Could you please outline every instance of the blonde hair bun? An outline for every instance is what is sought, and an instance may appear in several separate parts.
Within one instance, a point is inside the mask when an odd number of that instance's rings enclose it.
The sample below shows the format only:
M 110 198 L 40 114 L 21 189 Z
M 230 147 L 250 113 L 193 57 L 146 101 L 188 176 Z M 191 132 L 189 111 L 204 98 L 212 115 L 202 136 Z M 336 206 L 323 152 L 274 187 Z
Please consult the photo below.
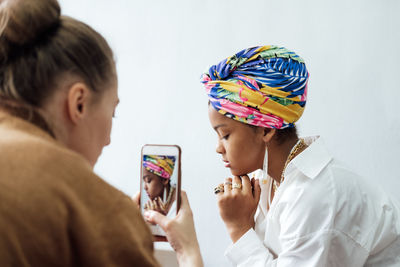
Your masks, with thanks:
M 1 56 L 6 57 L 11 47 L 27 45 L 33 43 L 42 38 L 44 34 L 54 28 L 59 24 L 61 11 L 60 6 L 57 0 L 0 0 L 0 38 Z

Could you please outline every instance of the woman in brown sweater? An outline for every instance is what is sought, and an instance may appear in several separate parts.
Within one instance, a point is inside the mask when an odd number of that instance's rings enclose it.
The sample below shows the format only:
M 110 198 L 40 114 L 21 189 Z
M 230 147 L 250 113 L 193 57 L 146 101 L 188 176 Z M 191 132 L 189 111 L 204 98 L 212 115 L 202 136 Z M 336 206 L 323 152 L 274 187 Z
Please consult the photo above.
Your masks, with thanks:
M 130 198 L 108 184 L 93 173 L 93 167 L 104 146 L 109 144 L 113 113 L 118 102 L 116 69 L 112 51 L 102 36 L 87 25 L 72 18 L 60 15 L 60 6 L 56 0 L 1 0 L 0 5 L 0 220 L 0 266 L 159 266 L 153 255 L 152 237 L 137 208 Z M 182 234 L 172 231 L 180 224 L 176 222 L 165 226 L 170 238 L 177 249 L 178 259 L 182 265 L 194 263 L 193 259 L 199 262 L 198 246 L 195 253 L 187 253 L 181 245 L 184 239 L 176 239 Z M 183 208 L 180 216 L 192 218 L 184 195 Z M 195 244 L 196 239 L 193 229 L 189 235 Z

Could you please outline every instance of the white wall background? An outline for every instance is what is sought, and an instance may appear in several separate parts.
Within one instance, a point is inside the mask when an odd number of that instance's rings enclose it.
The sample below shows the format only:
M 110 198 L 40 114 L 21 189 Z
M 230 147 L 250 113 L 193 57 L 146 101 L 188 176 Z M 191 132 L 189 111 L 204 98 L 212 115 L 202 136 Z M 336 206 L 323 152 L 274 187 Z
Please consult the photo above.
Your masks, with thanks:
M 257 45 L 272 44 L 282 45 L 297 52 L 305 59 L 310 75 L 308 103 L 304 114 L 298 125 L 301 135 L 322 135 L 331 152 L 373 183 L 382 186 L 390 193 L 399 196 L 400 188 L 399 162 L 400 140 L 400 117 L 398 107 L 400 96 L 399 78 L 400 74 L 400 0 L 338 0 L 332 1 L 310 0 L 289 0 L 283 1 L 261 0 L 146 0 L 61 0 L 63 13 L 87 22 L 105 36 L 115 51 L 118 63 L 120 105 L 114 123 L 111 145 L 105 149 L 96 167 L 96 171 L 112 184 L 131 195 L 139 189 L 140 147 L 147 143 L 179 144 L 183 150 L 183 187 L 188 193 L 194 214 L 200 244 L 206 266 L 231 266 L 222 254 L 230 242 L 217 210 L 212 188 L 229 175 L 215 152 L 216 136 L 209 124 L 207 114 L 207 98 L 199 81 L 200 73 L 208 67 L 244 48 Z

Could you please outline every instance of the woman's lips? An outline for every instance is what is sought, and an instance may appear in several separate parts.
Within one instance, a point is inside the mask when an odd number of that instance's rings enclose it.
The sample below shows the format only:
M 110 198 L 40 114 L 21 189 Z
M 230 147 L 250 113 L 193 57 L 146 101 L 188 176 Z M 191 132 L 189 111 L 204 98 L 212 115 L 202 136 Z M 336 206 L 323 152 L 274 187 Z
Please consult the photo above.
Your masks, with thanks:
M 224 165 L 226 168 L 230 168 L 230 164 L 229 161 L 227 161 L 223 160 L 224 164 Z

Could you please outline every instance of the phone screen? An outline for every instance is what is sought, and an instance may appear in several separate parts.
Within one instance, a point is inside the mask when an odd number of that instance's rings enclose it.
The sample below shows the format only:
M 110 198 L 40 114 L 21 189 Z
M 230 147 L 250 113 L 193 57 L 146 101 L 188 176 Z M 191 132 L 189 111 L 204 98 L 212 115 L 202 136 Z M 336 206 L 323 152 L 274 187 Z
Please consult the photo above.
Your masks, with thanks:
M 179 196 L 180 196 L 181 152 L 179 146 L 173 145 L 146 145 L 142 147 L 141 162 L 141 186 L 140 203 L 141 211 L 152 210 L 158 211 L 168 217 L 173 218 L 175 217 L 179 208 L 180 201 Z M 165 234 L 161 228 L 157 225 L 149 224 L 153 235 L 160 236 L 165 236 Z

